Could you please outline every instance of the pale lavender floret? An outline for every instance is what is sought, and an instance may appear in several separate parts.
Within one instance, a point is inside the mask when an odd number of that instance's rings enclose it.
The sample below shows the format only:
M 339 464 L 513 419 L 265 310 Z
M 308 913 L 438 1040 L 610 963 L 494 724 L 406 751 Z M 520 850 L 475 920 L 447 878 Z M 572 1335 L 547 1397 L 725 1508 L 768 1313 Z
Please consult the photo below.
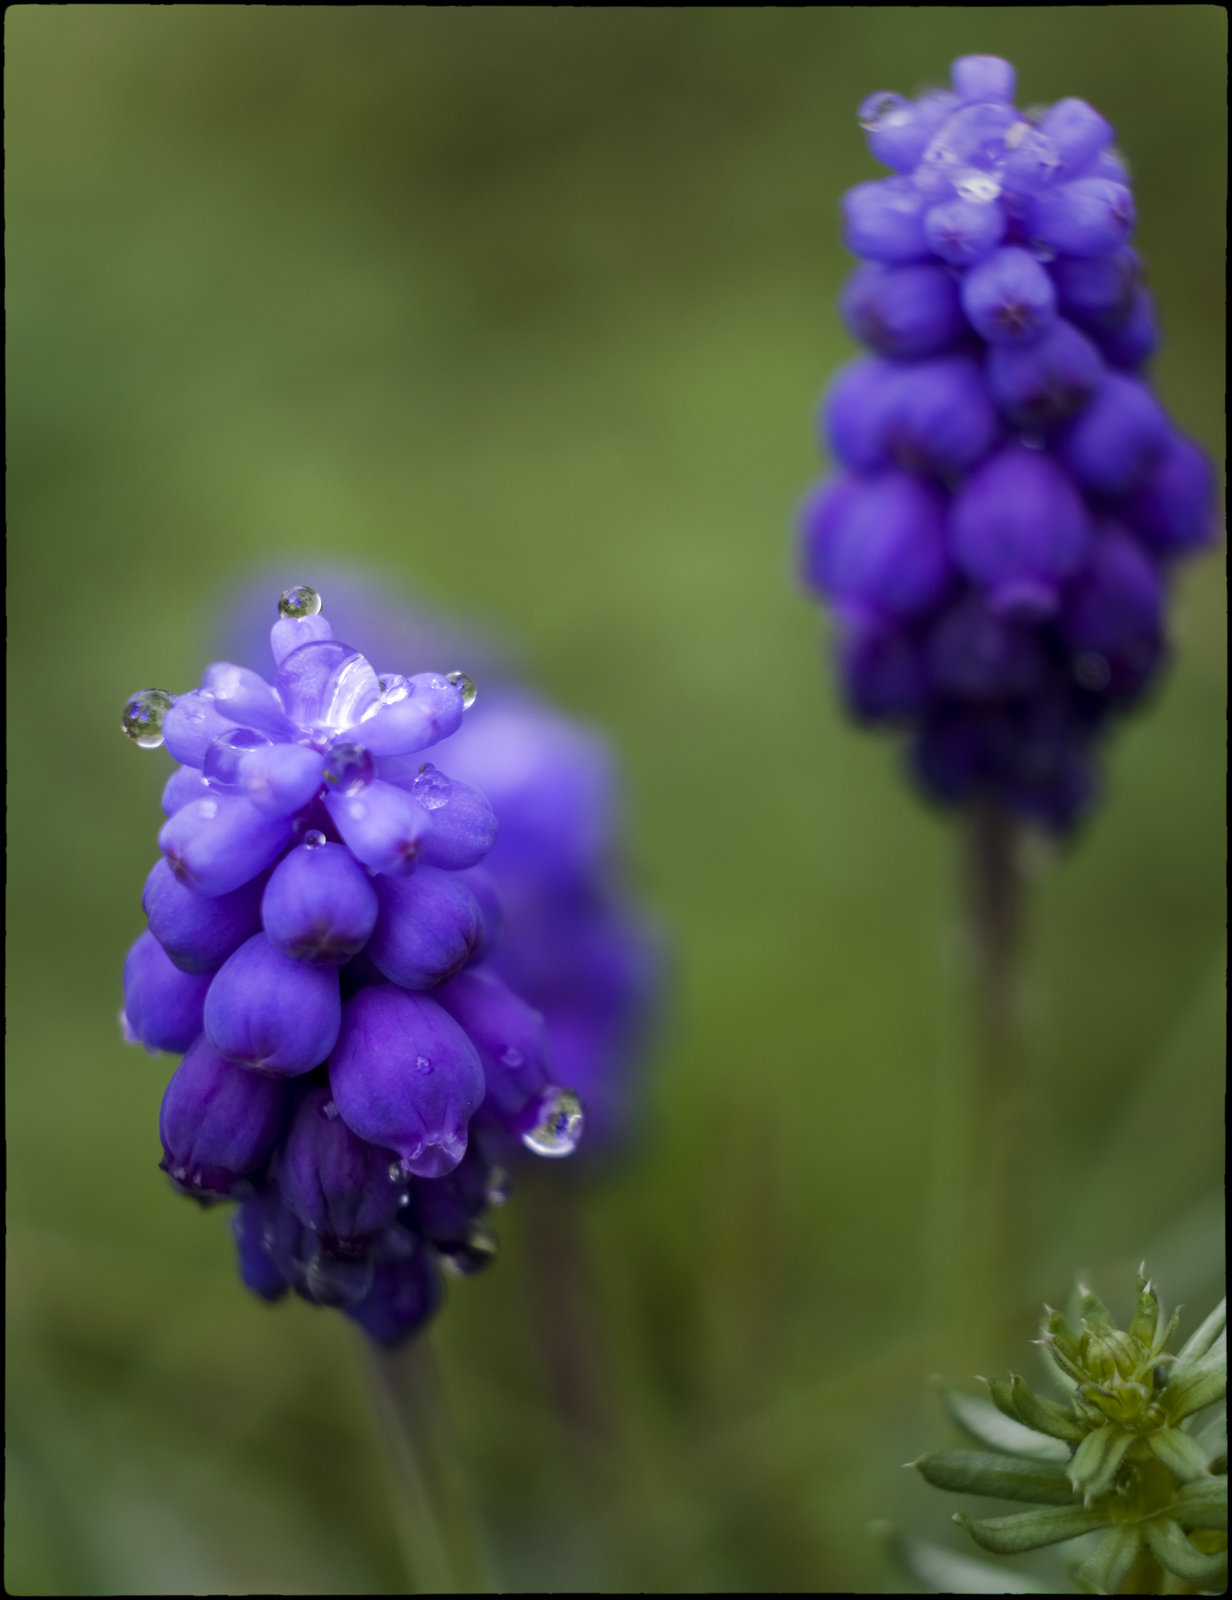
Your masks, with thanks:
M 455 974 L 475 956 L 484 940 L 484 916 L 475 895 L 458 874 L 423 865 L 407 877 L 380 877 L 375 892 L 379 908 L 365 954 L 389 980 L 406 989 L 427 990 Z
M 219 1056 L 203 1035 L 189 1050 L 167 1086 L 160 1111 L 159 1130 L 165 1153 L 162 1167 L 183 1190 L 207 1194 L 233 1195 L 262 1170 L 278 1142 L 291 1102 L 284 1084 L 237 1067 Z
M 1049 107 L 1038 124 L 1039 132 L 1050 140 L 1061 156 L 1066 175 L 1076 175 L 1088 168 L 1113 141 L 1113 130 L 1108 121 L 1084 101 L 1071 97 L 1060 100 Z
M 415 870 L 422 842 L 433 827 L 433 815 L 399 786 L 376 778 L 354 794 L 329 793 L 325 801 L 326 809 L 343 840 L 356 858 L 374 872 L 401 875 Z
M 930 200 L 910 179 L 892 178 L 872 181 L 855 186 L 844 195 L 842 203 L 845 242 L 849 250 L 870 260 L 897 263 L 925 259 L 930 252 L 922 221 Z
M 878 615 L 909 617 L 928 609 L 943 593 L 950 575 L 944 528 L 944 502 L 940 494 L 914 475 L 892 471 L 858 481 L 850 493 L 843 496 L 840 513 L 816 527 L 824 536 L 827 549 L 814 555 L 818 571 L 824 575 L 826 592 L 839 604 Z
M 258 878 L 226 895 L 206 897 L 176 878 L 165 859 L 160 859 L 149 874 L 141 899 L 148 921 L 150 932 L 177 967 L 188 973 L 213 973 L 261 924 L 262 879 Z
M 964 275 L 961 292 L 964 309 L 973 328 L 990 343 L 1030 342 L 1038 338 L 1051 325 L 1056 313 L 1056 295 L 1049 273 L 1033 255 L 1018 246 L 1004 246 L 983 258 Z
M 269 638 L 270 649 L 276 666 L 281 666 L 288 656 L 304 644 L 327 641 L 333 638 L 332 627 L 324 616 L 318 613 L 298 618 L 280 615 L 270 629 Z
M 190 766 L 180 766 L 174 771 L 164 786 L 161 803 L 165 815 L 169 817 L 192 801 L 208 797 L 211 792 L 200 769 Z
M 550 1045 L 543 1015 L 520 998 L 495 974 L 482 968 L 461 973 L 442 986 L 434 996 L 462 1028 L 478 1049 L 486 1081 L 485 1109 L 511 1128 L 553 1080 Z
M 956 99 L 949 91 L 931 91 L 911 101 L 881 93 L 867 97 L 860 109 L 860 118 L 868 130 L 868 145 L 873 156 L 884 165 L 899 173 L 909 173 L 916 167 L 935 132 L 958 105 Z
M 419 860 L 424 864 L 454 871 L 474 866 L 486 857 L 500 832 L 498 818 L 486 795 L 455 777 L 447 779 L 428 764 L 428 772 L 420 775 L 412 786 L 413 795 L 430 811 L 432 827 L 421 843 Z
M 342 844 L 302 844 L 285 855 L 272 872 L 261 903 L 261 921 L 268 938 L 281 950 L 300 961 L 329 966 L 340 965 L 365 947 L 378 917 L 377 892 L 370 877 Z
M 272 817 L 290 816 L 308 804 L 322 787 L 325 759 L 320 751 L 299 743 L 274 743 L 253 750 L 243 756 L 238 763 L 239 785 L 246 799 L 264 815 Z
M 393 1153 L 356 1136 L 340 1115 L 327 1086 L 311 1088 L 300 1101 L 280 1149 L 277 1167 L 277 1184 L 289 1209 L 329 1246 L 354 1244 L 382 1231 L 396 1220 L 405 1190 L 390 1179 L 390 1166 L 397 1163 Z
M 1080 331 L 1061 318 L 1036 341 L 1027 345 L 1002 344 L 989 346 L 985 367 L 989 392 L 1006 418 L 1020 426 L 1033 429 L 1050 427 L 1080 411 L 1090 400 L 1103 381 L 1105 367 L 1098 350 Z
M 187 1049 L 201 1032 L 203 1008 L 211 981 L 209 976 L 184 971 L 175 965 L 151 932 L 147 931 L 140 935 L 129 950 L 124 967 L 124 1016 L 131 1034 L 150 1049 L 169 1052 L 181 1052 Z
M 899 359 L 914 359 L 941 353 L 967 337 L 968 331 L 954 276 L 938 263 L 918 262 L 895 267 L 867 262 L 856 269 L 844 290 L 839 306 L 852 335 L 879 353 Z M 929 226 L 935 211 L 928 212 Z M 989 208 L 975 207 L 982 214 Z
M 967 267 L 982 259 L 1000 244 L 1006 232 L 1006 215 L 1001 205 L 981 203 L 961 198 L 947 198 L 929 209 L 925 217 L 925 232 L 931 250 L 944 261 L 956 267 Z
M 1011 146 L 999 175 L 1008 206 L 1014 216 L 1019 217 L 1026 211 L 1029 197 L 1046 191 L 1062 176 L 1062 157 L 1055 145 L 1040 129 L 1022 124 L 1011 133 L 1009 142 Z
M 960 102 L 996 101 L 1013 102 L 1016 80 L 1015 70 L 1010 63 L 998 57 L 987 55 L 970 55 L 955 59 L 951 68 L 951 83 L 956 96 Z
M 1012 444 L 978 468 L 956 494 L 950 521 L 951 550 L 960 569 L 987 594 L 995 610 L 1026 616 L 1044 617 L 1055 610 L 1061 585 L 1080 567 L 1089 546 L 1089 522 L 1083 502 L 1064 471 L 1046 454 Z
M 247 940 L 226 962 L 212 980 L 204 1006 L 204 1028 L 212 1047 L 228 1060 L 260 1073 L 290 1077 L 307 1073 L 326 1059 L 338 1038 L 341 1010 L 338 975 L 334 968 L 308 965 L 279 949 L 264 932 Z
M 202 692 L 211 695 L 218 713 L 238 726 L 259 731 L 274 741 L 293 741 L 300 731 L 289 718 L 275 689 L 258 672 L 226 662 L 214 662 L 203 673 Z
M 210 796 L 188 803 L 171 816 L 160 831 L 158 842 L 175 876 L 205 896 L 223 895 L 241 887 L 272 865 L 291 840 L 292 828 L 289 819 L 265 817 L 243 798 L 228 795 Z
M 1085 177 L 1060 185 L 1034 197 L 1028 209 L 1027 224 L 1032 241 L 1069 256 L 1092 257 L 1112 253 L 1125 243 L 1132 232 L 1136 218 L 1132 192 L 1123 185 L 1102 177 Z
M 1092 402 L 1065 427 L 1057 442 L 1057 456 L 1082 487 L 1103 496 L 1126 493 L 1147 477 L 1167 446 L 1170 434 L 1167 418 L 1148 386 L 1138 379 L 1119 373 L 1109 373 Z
M 179 696 L 166 714 L 162 727 L 165 748 L 172 757 L 186 766 L 200 769 L 213 740 L 234 729 L 234 722 L 221 714 L 212 695 L 199 688 Z
M 333 1097 L 344 1119 L 359 1137 L 398 1152 L 406 1171 L 425 1177 L 440 1177 L 454 1168 L 466 1152 L 468 1123 L 481 1104 L 485 1089 L 482 1065 L 474 1045 L 454 1020 L 433 1000 L 386 984 L 365 989 L 345 1003 L 339 1039 L 328 1064 Z
M 937 178 L 948 171 L 952 180 L 961 177 L 964 167 L 987 171 L 1003 161 L 1011 145 L 1012 131 L 1020 120 L 1013 108 L 1003 103 L 983 101 L 962 105 L 942 125 L 925 151 L 922 166 Z M 918 170 L 915 182 L 924 181 L 930 189 L 939 186 Z
M 362 741 L 375 757 L 398 757 L 422 750 L 455 732 L 461 723 L 464 707 L 460 689 L 439 673 L 421 673 L 406 680 L 408 692 L 404 698 L 381 706 L 363 725 Z

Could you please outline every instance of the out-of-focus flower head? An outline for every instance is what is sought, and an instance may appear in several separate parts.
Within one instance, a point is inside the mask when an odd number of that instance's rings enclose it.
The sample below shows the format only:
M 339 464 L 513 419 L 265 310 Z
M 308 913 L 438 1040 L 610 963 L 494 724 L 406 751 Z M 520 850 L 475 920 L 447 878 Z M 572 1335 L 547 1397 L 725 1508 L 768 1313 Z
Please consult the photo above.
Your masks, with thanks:
M 1069 829 L 1097 793 L 1094 750 L 1111 717 L 1137 703 L 1164 661 L 1167 582 L 1175 562 L 1214 537 L 1214 473 L 1202 451 L 1170 422 L 1143 371 L 1158 342 L 1154 304 L 1131 240 L 1136 217 L 1127 168 L 1105 118 L 1077 98 L 1021 113 L 1014 108 L 1014 68 L 994 56 L 968 56 L 954 62 L 951 90 L 868 96 L 858 112 L 873 155 L 895 175 L 855 186 L 841 205 L 847 248 L 862 259 L 841 299 L 845 323 L 870 352 L 839 372 L 822 404 L 821 433 L 840 473 L 811 491 L 799 518 L 802 580 L 830 605 L 838 621 L 837 670 L 846 704 L 858 719 L 908 728 L 912 772 L 925 791 L 944 805 L 984 798 L 1057 831 Z

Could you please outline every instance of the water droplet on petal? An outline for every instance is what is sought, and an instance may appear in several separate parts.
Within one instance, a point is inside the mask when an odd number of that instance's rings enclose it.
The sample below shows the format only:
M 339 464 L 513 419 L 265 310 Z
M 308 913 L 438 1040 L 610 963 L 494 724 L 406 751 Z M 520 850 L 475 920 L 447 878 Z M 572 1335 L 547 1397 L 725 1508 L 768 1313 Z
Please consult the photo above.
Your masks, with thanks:
M 320 1304 L 331 1306 L 351 1305 L 364 1298 L 372 1287 L 374 1264 L 370 1254 L 356 1260 L 317 1253 L 307 1264 L 305 1275 L 305 1286 L 309 1294 Z
M 392 1162 L 388 1169 L 388 1175 L 390 1183 L 405 1183 L 407 1175 L 400 1162 Z
M 416 1068 L 419 1073 L 426 1075 L 431 1073 L 433 1069 L 430 1060 L 425 1056 L 419 1055 L 416 1059 Z
M 523 1053 L 514 1046 L 510 1046 L 505 1049 L 500 1058 L 502 1064 L 511 1069 L 515 1069 L 521 1066 L 524 1061 Z
M 267 735 L 254 729 L 236 727 L 222 734 L 212 742 L 206 753 L 202 770 L 206 783 L 220 792 L 239 793 L 242 787 L 239 777 L 239 767 L 243 757 L 253 750 L 271 745 L 272 741 Z
M 584 1113 L 580 1098 L 571 1090 L 550 1086 L 542 1096 L 536 1109 L 534 1125 L 521 1135 L 523 1144 L 535 1154 L 546 1157 L 565 1157 L 575 1150 L 582 1136 L 584 1125 Z
M 122 731 L 139 748 L 150 749 L 157 748 L 163 744 L 162 726 L 165 715 L 174 703 L 174 697 L 162 689 L 152 688 L 138 691 L 127 701 L 122 714 Z
M 311 829 L 304 834 L 302 842 L 305 847 L 311 850 L 319 849 L 327 843 L 326 835 L 319 830 Z
M 988 204 L 996 200 L 1001 192 L 1001 183 L 995 175 L 970 167 L 954 180 L 955 193 L 962 199 L 979 204 Z
M 298 619 L 318 614 L 322 608 L 322 598 L 318 592 L 306 585 L 296 585 L 284 591 L 279 601 L 279 613 L 282 617 Z
M 335 1119 L 340 1115 L 336 1103 L 331 1099 L 329 1099 L 320 1106 L 320 1113 L 325 1119 L 330 1120 Z
M 459 690 L 462 697 L 463 710 L 469 709 L 476 699 L 477 691 L 474 681 L 463 672 L 457 671 L 446 674 L 446 681 Z
M 414 686 L 401 674 L 382 674 L 378 679 L 381 704 L 388 705 L 396 704 L 405 699 L 413 692 Z
M 497 1241 L 489 1229 L 480 1222 L 475 1222 L 468 1232 L 465 1243 L 461 1248 L 440 1251 L 441 1267 L 453 1277 L 467 1277 L 481 1270 L 493 1261 L 497 1253 Z
M 876 132 L 904 121 L 910 114 L 910 106 L 903 96 L 890 92 L 874 92 L 861 103 L 857 114 L 860 127 L 869 132 Z
M 415 800 L 427 810 L 432 811 L 442 808 L 449 801 L 452 791 L 452 781 L 431 763 L 424 763 L 410 787 Z
M 364 745 L 342 740 L 333 742 L 326 750 L 325 757 L 324 780 L 335 792 L 350 798 L 361 791 L 375 776 L 375 763 L 370 751 Z

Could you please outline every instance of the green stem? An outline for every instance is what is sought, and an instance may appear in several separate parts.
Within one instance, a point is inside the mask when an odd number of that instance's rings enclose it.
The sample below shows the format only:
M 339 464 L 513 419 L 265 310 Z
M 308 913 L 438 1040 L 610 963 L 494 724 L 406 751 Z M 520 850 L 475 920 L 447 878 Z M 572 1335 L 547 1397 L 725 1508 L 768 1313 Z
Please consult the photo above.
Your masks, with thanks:
M 482 1545 L 446 1411 L 435 1361 L 427 1338 L 422 1333 L 403 1348 L 389 1350 L 363 1336 L 364 1364 L 377 1415 L 391 1455 L 399 1496 L 398 1533 L 409 1569 L 420 1593 L 491 1593 Z

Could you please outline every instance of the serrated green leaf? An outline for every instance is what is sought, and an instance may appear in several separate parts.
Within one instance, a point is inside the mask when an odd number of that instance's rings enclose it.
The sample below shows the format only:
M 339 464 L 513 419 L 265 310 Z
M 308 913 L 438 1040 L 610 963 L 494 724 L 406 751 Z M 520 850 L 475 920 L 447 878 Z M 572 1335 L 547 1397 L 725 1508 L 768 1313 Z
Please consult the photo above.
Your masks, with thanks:
M 1193 1583 L 1208 1585 L 1221 1576 L 1226 1576 L 1227 1551 L 1208 1554 L 1200 1551 L 1186 1535 L 1179 1524 L 1171 1519 L 1150 1522 L 1146 1528 L 1146 1538 L 1152 1552 L 1164 1567 L 1178 1577 Z
M 1178 1372 L 1174 1369 L 1168 1384 L 1159 1398 L 1172 1421 L 1177 1422 L 1223 1399 L 1227 1390 L 1227 1369 L 1226 1356 L 1213 1349 L 1200 1361 Z
M 1053 1592 L 1035 1580 L 1010 1568 L 998 1566 L 914 1539 L 892 1537 L 889 1542 L 892 1555 L 907 1577 L 936 1592 L 947 1594 L 1047 1594 Z
M 942 1390 L 941 1399 L 948 1414 L 961 1430 L 977 1443 L 991 1449 L 1034 1459 L 1067 1460 L 1069 1452 L 1059 1439 L 1044 1435 L 1005 1414 L 987 1399 L 953 1388 Z
M 1158 1429 L 1145 1435 L 1145 1442 L 1154 1455 L 1178 1478 L 1185 1482 L 1200 1479 L 1207 1475 L 1207 1462 L 1206 1455 L 1201 1446 L 1191 1435 L 1175 1428 Z
M 1228 1525 L 1227 1476 L 1205 1478 L 1187 1483 L 1177 1492 L 1170 1508 L 1174 1515 L 1184 1526 L 1226 1531 Z
M 1214 1309 L 1181 1349 L 1177 1357 L 1178 1366 L 1190 1365 L 1202 1359 L 1226 1330 L 1226 1297 Z
M 1013 1376 L 1010 1387 L 1010 1397 L 1016 1413 L 1025 1425 L 1041 1433 L 1069 1443 L 1077 1443 L 1084 1439 L 1087 1431 L 1070 1409 L 1056 1402 L 1036 1395 L 1020 1376 Z
M 925 1480 L 934 1486 L 955 1492 L 990 1496 L 1049 1505 L 1073 1505 L 1075 1497 L 1066 1470 L 1061 1464 L 1039 1461 L 1032 1462 L 1009 1456 L 978 1451 L 953 1450 L 928 1453 L 914 1464 Z
M 1069 1466 L 1069 1478 L 1088 1501 L 1110 1489 L 1134 1437 L 1123 1428 L 1109 1423 L 1089 1433 L 1078 1447 Z
M 1141 1344 L 1145 1349 L 1150 1350 L 1155 1339 L 1160 1317 L 1160 1307 L 1158 1298 L 1152 1285 L 1140 1276 L 1138 1282 L 1138 1294 L 1129 1329 L 1130 1336 Z
M 1045 1508 L 995 1519 L 973 1519 L 955 1512 L 953 1520 L 963 1527 L 982 1548 L 998 1554 L 1015 1554 L 1066 1541 L 1105 1526 L 1107 1521 L 1100 1513 L 1073 1506 L 1064 1508 Z
M 1135 1562 L 1142 1543 L 1142 1535 L 1138 1528 L 1121 1525 L 1109 1529 L 1075 1570 L 1075 1578 L 1092 1592 L 1101 1595 L 1116 1595 Z

